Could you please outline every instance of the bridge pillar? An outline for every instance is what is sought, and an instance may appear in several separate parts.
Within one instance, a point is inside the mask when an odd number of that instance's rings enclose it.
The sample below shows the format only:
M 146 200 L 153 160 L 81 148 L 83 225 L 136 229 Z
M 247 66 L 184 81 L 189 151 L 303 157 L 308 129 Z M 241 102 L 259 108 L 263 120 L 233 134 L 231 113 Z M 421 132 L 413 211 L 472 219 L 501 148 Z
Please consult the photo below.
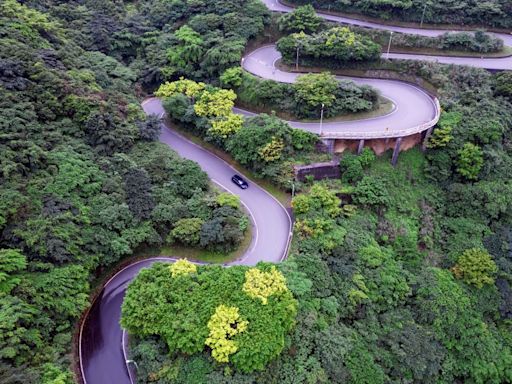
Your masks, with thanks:
M 334 153 L 334 149 L 335 139 L 322 139 L 322 141 L 326 147 L 328 153 L 332 154 Z
M 424 151 L 425 151 L 427 147 L 428 141 L 433 131 L 434 127 L 430 127 L 426 132 L 422 143 L 421 150 Z
M 363 139 L 362 138 L 359 142 L 357 150 L 357 154 L 360 155 L 364 147 L 365 140 Z
M 398 157 L 400 150 L 402 139 L 401 137 L 400 137 L 396 139 L 395 145 L 392 157 L 392 166 L 396 166 L 398 159 Z

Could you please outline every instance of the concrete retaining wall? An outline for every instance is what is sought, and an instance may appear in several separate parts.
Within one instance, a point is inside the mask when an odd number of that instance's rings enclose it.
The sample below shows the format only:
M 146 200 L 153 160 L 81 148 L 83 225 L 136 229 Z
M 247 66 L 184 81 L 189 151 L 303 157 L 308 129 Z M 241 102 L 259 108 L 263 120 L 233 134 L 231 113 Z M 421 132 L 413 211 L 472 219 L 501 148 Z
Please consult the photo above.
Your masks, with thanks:
M 340 178 L 340 173 L 339 160 L 335 158 L 333 161 L 329 162 L 320 163 L 316 163 L 304 166 L 294 166 L 296 180 L 303 181 L 310 175 L 313 176 L 314 180 L 319 180 L 329 178 L 331 179 Z

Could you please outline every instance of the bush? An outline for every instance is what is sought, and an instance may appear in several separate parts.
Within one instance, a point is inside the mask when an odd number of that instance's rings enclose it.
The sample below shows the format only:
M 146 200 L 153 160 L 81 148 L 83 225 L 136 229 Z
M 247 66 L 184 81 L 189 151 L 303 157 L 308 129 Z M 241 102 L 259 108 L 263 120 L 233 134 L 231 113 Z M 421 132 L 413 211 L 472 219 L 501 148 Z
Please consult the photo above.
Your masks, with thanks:
M 301 65 L 315 65 L 327 68 L 339 68 L 340 63 L 349 62 L 376 61 L 380 58 L 381 50 L 380 46 L 367 37 L 353 32 L 348 27 L 333 27 L 313 35 L 299 34 L 294 34 L 281 38 L 277 43 L 277 48 L 282 55 L 284 61 L 288 64 L 295 63 L 296 57 L 297 47 L 299 47 L 299 60 Z
M 494 276 L 497 272 L 497 268 L 495 263 L 487 251 L 486 250 L 475 248 L 464 251 L 457 261 L 457 264 L 452 269 L 453 274 L 458 278 L 469 284 L 476 286 L 477 288 L 481 288 L 485 285 L 490 284 L 494 284 Z
M 197 218 L 185 218 L 177 221 L 174 227 L 167 238 L 167 242 L 172 243 L 177 241 L 185 245 L 191 246 L 195 246 L 199 244 L 200 239 L 200 235 L 201 229 L 204 223 L 203 219 Z

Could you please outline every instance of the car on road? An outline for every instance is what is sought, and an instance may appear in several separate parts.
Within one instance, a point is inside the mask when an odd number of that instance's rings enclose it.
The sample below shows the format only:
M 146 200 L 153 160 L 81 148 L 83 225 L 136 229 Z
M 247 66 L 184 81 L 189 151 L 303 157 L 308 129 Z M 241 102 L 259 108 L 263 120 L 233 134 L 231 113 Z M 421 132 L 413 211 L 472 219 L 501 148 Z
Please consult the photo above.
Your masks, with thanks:
M 247 189 L 249 185 L 248 185 L 247 181 L 240 176 L 236 174 L 232 176 L 231 180 L 238 186 L 242 189 Z

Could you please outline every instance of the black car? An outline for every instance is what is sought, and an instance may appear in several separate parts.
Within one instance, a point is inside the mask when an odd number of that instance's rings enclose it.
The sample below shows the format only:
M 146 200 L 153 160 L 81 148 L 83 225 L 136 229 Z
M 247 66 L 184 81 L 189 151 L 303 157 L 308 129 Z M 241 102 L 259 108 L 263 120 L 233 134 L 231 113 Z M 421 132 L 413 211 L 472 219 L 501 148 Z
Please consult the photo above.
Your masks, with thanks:
M 248 185 L 247 181 L 240 176 L 236 174 L 230 179 L 234 182 L 234 183 L 242 189 L 247 189 L 249 185 Z

